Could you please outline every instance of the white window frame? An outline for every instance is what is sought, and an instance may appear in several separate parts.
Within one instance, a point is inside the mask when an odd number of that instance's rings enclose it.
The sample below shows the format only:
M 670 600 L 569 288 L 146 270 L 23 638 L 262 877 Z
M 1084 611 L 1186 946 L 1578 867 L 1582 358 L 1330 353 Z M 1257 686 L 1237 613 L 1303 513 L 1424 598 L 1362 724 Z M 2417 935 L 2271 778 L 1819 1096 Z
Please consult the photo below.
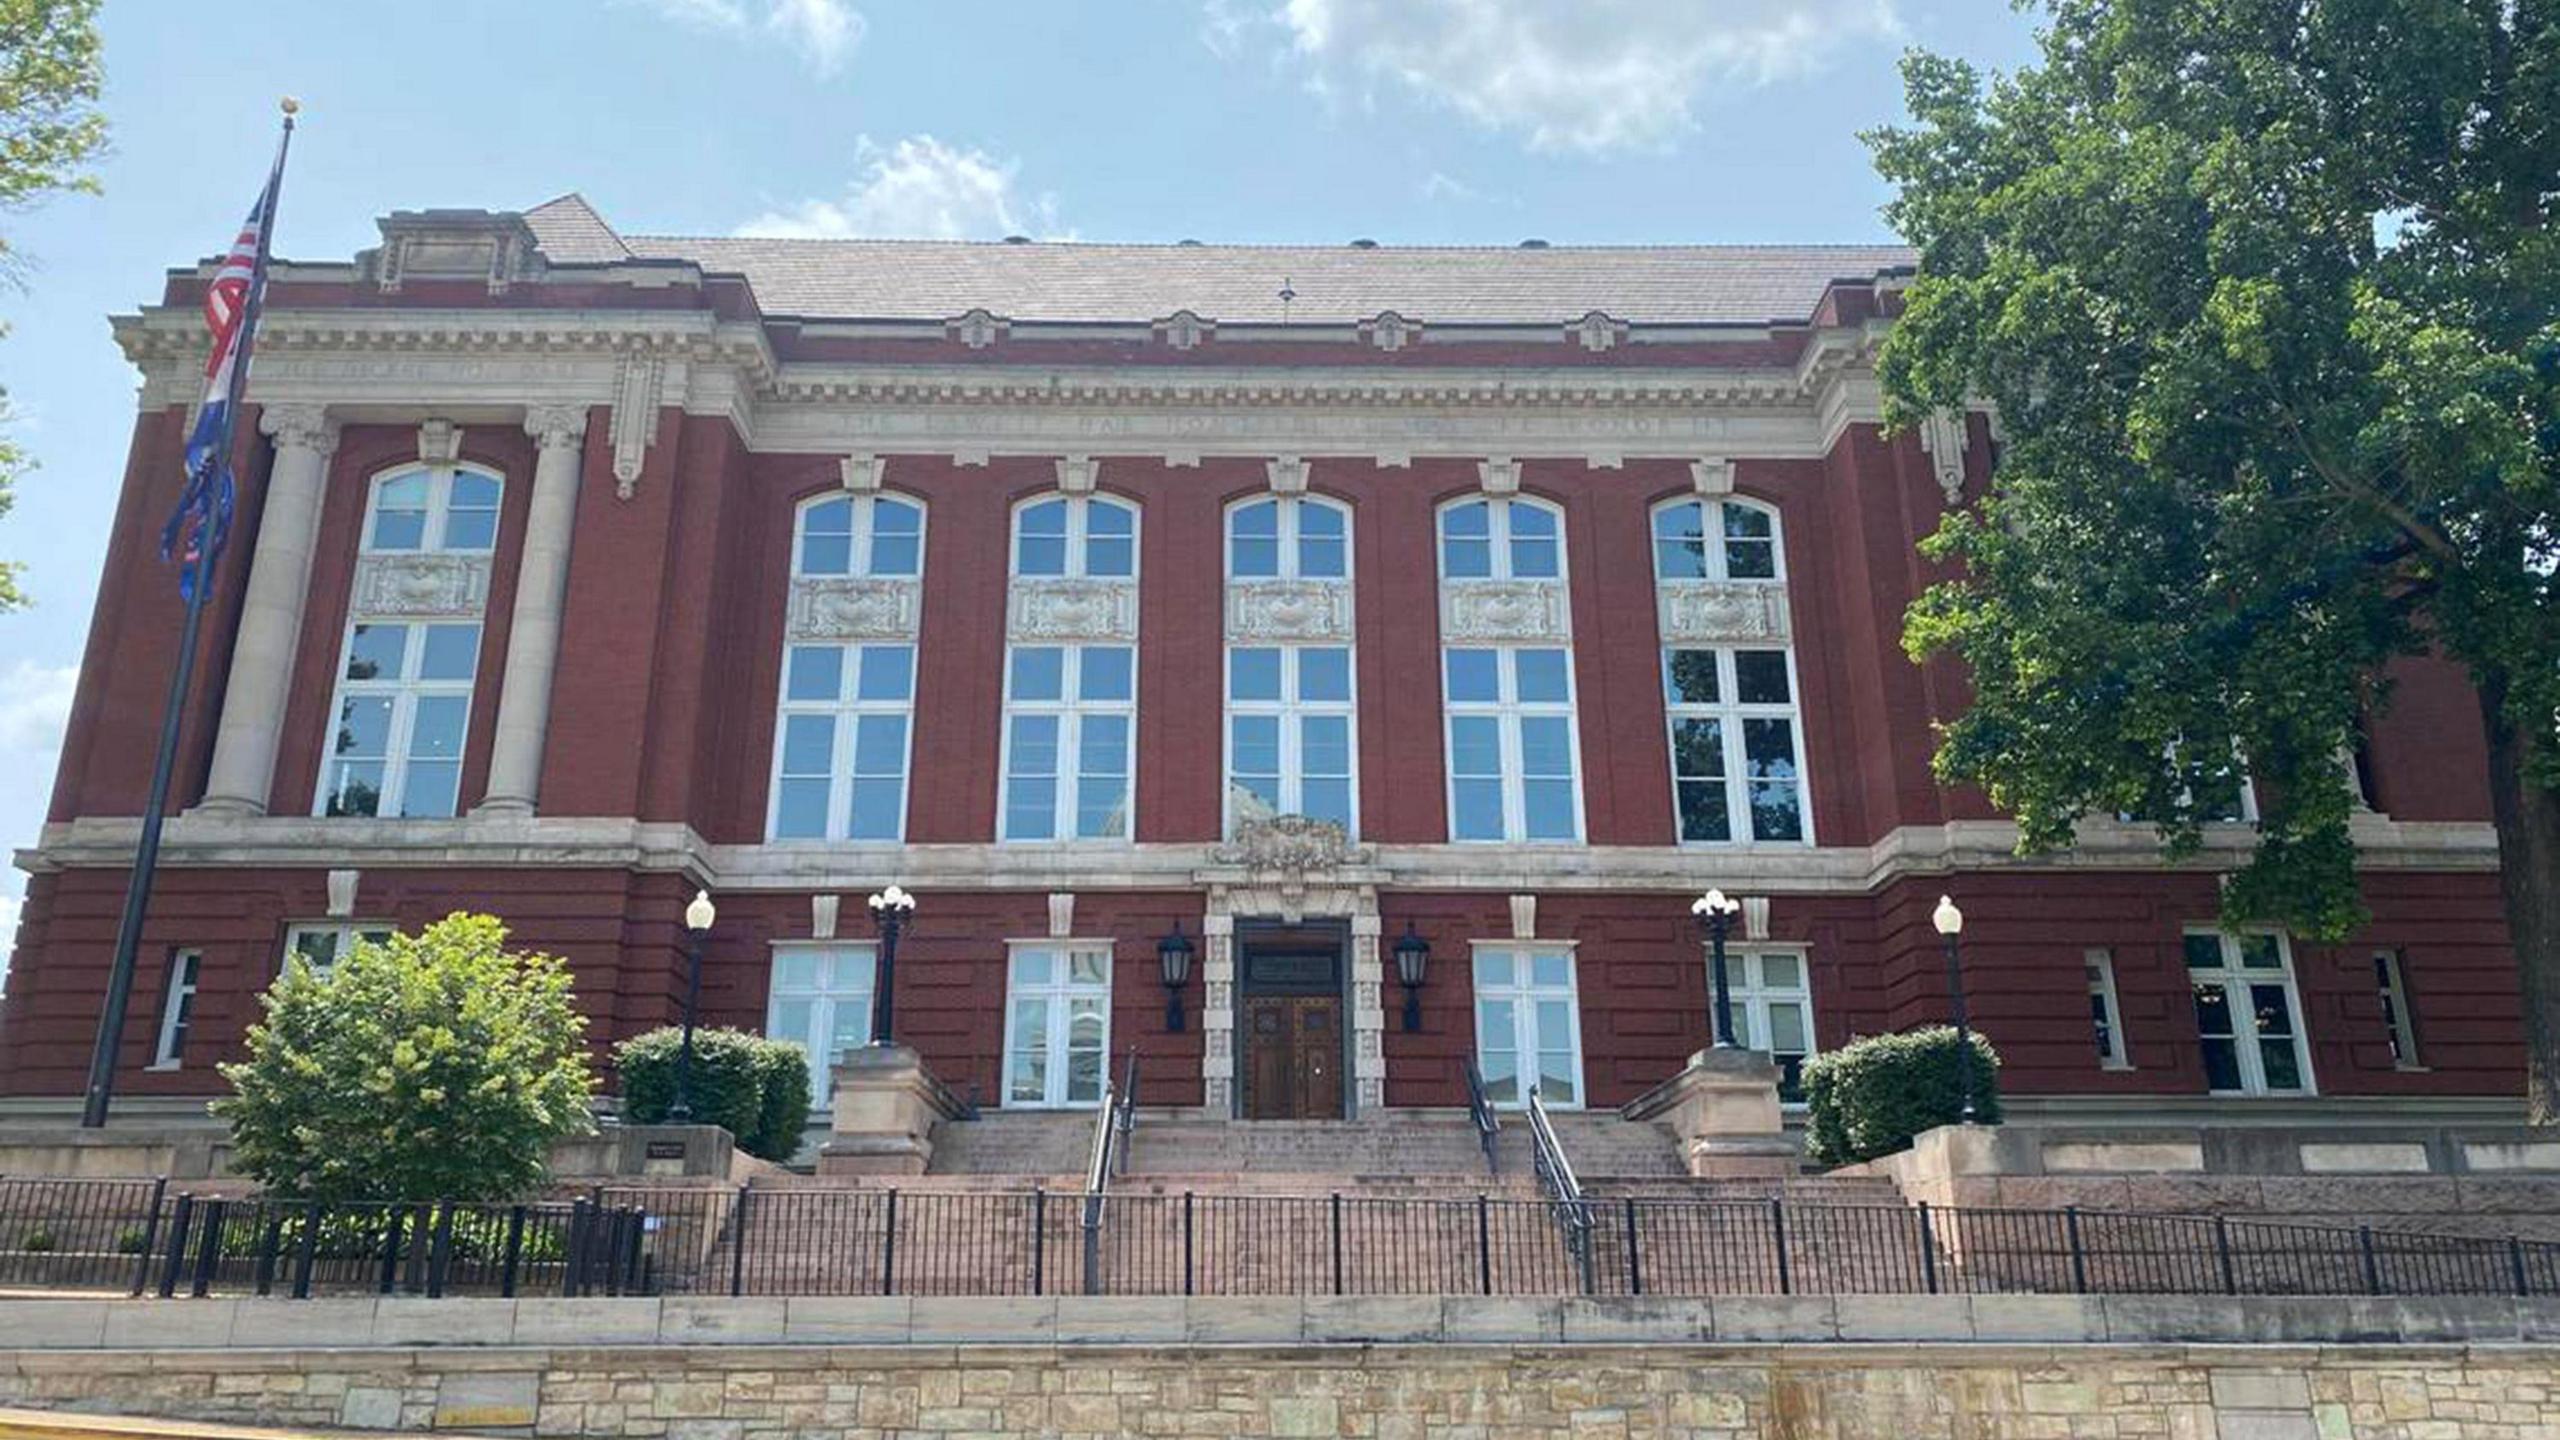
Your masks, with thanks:
M 2089 948 L 2083 955 L 2087 996 L 2105 1009 L 2105 1044 L 2097 1049 L 2099 1068 L 2106 1071 L 2125 1071 L 2135 1068 L 2129 1057 L 2124 1015 L 2119 999 L 2111 952 L 2102 948 Z
M 2211 925 L 2191 925 L 2182 930 L 2180 959 L 2192 989 L 2211 984 L 2223 986 L 2232 1023 L 2235 1058 L 2241 1081 L 2240 1089 L 2209 1090 L 2212 1095 L 2234 1097 L 2277 1097 L 2316 1096 L 2318 1092 L 2309 1043 L 2307 1016 L 2302 1005 L 2289 938 L 2280 931 L 2227 931 Z M 2302 1081 L 2300 1089 L 2271 1090 L 2267 1087 L 2254 1007 L 2246 1003 L 2249 984 L 2282 983 L 2295 1030 L 2291 1039 Z M 2242 936 L 2272 936 L 2280 964 L 2275 970 L 2244 967 L 2241 960 Z M 2185 966 L 2184 939 L 2195 936 L 2211 936 L 2217 941 L 2222 964 L 2210 969 Z
M 329 963 L 312 962 L 314 973 L 325 976 L 333 970 L 338 959 L 346 955 L 359 940 L 372 939 L 377 943 L 386 943 L 396 931 L 396 926 L 386 921 L 330 921 L 290 922 L 287 927 L 278 972 L 295 957 L 303 954 L 302 943 L 305 938 L 332 934 L 337 939 Z
M 831 1107 L 834 1056 L 811 1053 L 811 1037 L 835 1035 L 838 1007 L 853 1001 L 861 1006 L 859 1031 L 867 1045 L 877 1001 L 878 961 L 876 945 L 866 942 L 778 942 L 771 947 L 764 1033 L 768 1038 L 794 1044 L 802 1050 L 808 1066 L 813 1115 L 826 1115 Z M 807 988 L 782 985 L 784 957 L 818 956 L 831 962 L 838 957 L 860 957 L 869 959 L 868 977 L 860 987 L 830 984 Z M 787 1002 L 804 1000 L 810 1003 L 809 1027 L 799 1035 L 780 1034 L 781 1007 Z
M 173 1071 L 181 1068 L 185 1038 L 191 1025 L 193 1003 L 198 993 L 201 973 L 201 951 L 190 948 L 175 951 L 171 954 L 160 1021 L 155 1038 L 153 1062 L 146 1068 L 156 1071 Z
M 2421 1053 L 2405 972 L 2405 955 L 2398 948 L 2384 947 L 2373 951 L 2379 997 L 2384 1008 L 2384 1019 L 2394 1057 L 2394 1069 L 2406 1071 L 2424 1071 L 2428 1069 Z
M 1109 1086 L 1114 968 L 1110 941 L 1080 940 L 1028 940 L 1007 943 L 1004 1033 L 999 1093 L 1001 1108 L 1012 1110 L 1091 1110 L 1099 1107 L 1101 1090 Z M 1015 1098 L 1017 1046 L 1024 1038 L 1018 1030 L 1018 1001 L 1035 998 L 1048 1001 L 1048 1020 L 1040 1043 L 1044 1062 L 1042 1099 L 1026 1100 Z M 1088 1100 L 1072 1097 L 1072 1001 L 1098 1000 L 1102 1031 L 1096 1094 Z M 1015 961 L 1020 955 L 1037 952 L 1052 957 L 1052 978 L 1048 983 L 1024 985 L 1015 978 Z M 1073 961 L 1079 956 L 1101 961 L 1102 978 L 1098 981 L 1073 980 Z
M 1353 550 L 1354 516 L 1350 506 L 1326 496 L 1258 494 L 1236 501 L 1227 508 L 1224 526 L 1224 560 L 1229 581 L 1300 580 L 1310 578 L 1330 582 L 1350 582 L 1356 577 Z M 1278 507 L 1275 533 L 1276 571 L 1269 575 L 1246 575 L 1237 570 L 1235 561 L 1239 519 L 1247 512 L 1265 504 Z M 1342 569 L 1339 575 L 1307 576 L 1303 562 L 1303 514 L 1310 508 L 1328 511 L 1339 517 L 1342 527 Z
M 1537 1081 L 1540 1034 L 1536 1022 L 1536 1002 L 1562 997 L 1567 1015 L 1574 1096 L 1565 1102 L 1542 1094 L 1541 1098 L 1550 1110 L 1582 1110 L 1587 1106 L 1588 1078 L 1580 1019 L 1578 954 L 1574 942 L 1478 941 L 1470 945 L 1469 970 L 1474 1046 L 1473 1055 L 1481 1069 L 1486 1040 L 1484 1003 L 1489 996 L 1513 1002 L 1514 1053 L 1518 1058 L 1512 1096 L 1507 1100 L 1487 1094 L 1496 1109 L 1525 1110 L 1527 1092 Z M 1525 963 L 1539 955 L 1562 956 L 1568 979 L 1563 987 L 1535 984 Z M 1511 984 L 1488 986 L 1481 980 L 1480 961 L 1491 956 L 1507 957 L 1511 966 Z
M 1014 579 L 1069 579 L 1096 578 L 1136 581 L 1142 571 L 1143 515 L 1140 505 L 1115 495 L 1095 494 L 1070 495 L 1057 490 L 1027 497 L 1013 506 L 1008 527 L 1008 577 Z M 1023 537 L 1022 519 L 1032 508 L 1060 500 L 1068 507 L 1062 572 L 1054 575 L 1022 571 L 1020 567 Z M 1106 506 L 1125 512 L 1130 518 L 1130 566 L 1127 575 L 1093 576 L 1090 571 L 1090 513 L 1095 506 Z
M 1582 844 L 1586 834 L 1584 767 L 1579 745 L 1578 681 L 1570 645 L 1503 645 L 1443 645 L 1441 682 L 1444 696 L 1444 802 L 1448 808 L 1447 833 L 1452 844 Z M 1525 718 L 1558 718 L 1565 720 L 1567 752 L 1572 761 L 1573 828 L 1570 836 L 1527 838 L 1526 776 L 1522 729 Z M 1457 833 L 1459 775 L 1455 768 L 1455 729 L 1460 718 L 1491 718 L 1497 723 L 1504 822 L 1500 837 L 1460 837 Z M 1461 650 L 1488 652 L 1496 656 L 1497 699 L 1493 701 L 1461 701 L 1449 696 L 1448 657 Z M 1522 702 L 1518 697 L 1518 658 L 1523 652 L 1551 651 L 1563 657 L 1567 693 L 1562 701 Z
M 825 578 L 877 578 L 922 580 L 930 509 L 922 499 L 900 492 L 883 491 L 876 494 L 825 493 L 805 500 L 796 509 L 792 553 L 792 572 L 795 577 Z M 844 571 L 812 571 L 806 567 L 807 519 L 817 511 L 837 502 L 852 506 L 848 548 L 848 568 Z M 917 516 L 915 569 L 879 574 L 875 564 L 874 538 L 879 507 L 884 503 L 911 509 Z
M 997 793 L 999 843 L 1127 844 L 1133 837 L 1138 795 L 1137 744 L 1138 647 L 1124 642 L 1058 642 L 1007 646 Z M 1016 836 L 1012 831 L 1009 795 L 1015 718 L 1032 715 L 1053 715 L 1060 719 L 1050 836 Z M 1080 807 L 1082 731 L 1087 716 L 1117 715 L 1126 719 L 1123 773 L 1126 777 L 1119 834 L 1083 837 L 1074 833 Z M 1126 650 L 1130 657 L 1130 695 L 1127 699 L 1080 700 L 1082 669 L 1087 652 L 1102 649 Z M 1014 693 L 1016 653 L 1031 649 L 1061 650 L 1061 691 L 1058 699 L 1018 699 Z
M 911 790 L 914 735 L 913 711 L 917 661 L 916 646 L 907 641 L 784 643 L 770 773 L 766 838 L 771 843 L 903 843 Z M 780 836 L 779 831 L 784 780 L 810 777 L 786 776 L 783 769 L 790 722 L 795 715 L 832 718 L 827 815 L 822 836 Z M 859 774 L 854 768 L 856 735 L 863 718 L 886 716 L 902 721 L 895 831 L 887 836 L 850 836 L 854 782 L 885 777 Z M 833 701 L 795 700 L 789 697 L 790 671 L 795 651 L 832 649 L 841 653 L 839 693 Z M 864 653 L 875 650 L 907 651 L 907 683 L 905 696 L 892 700 L 857 699 Z
M 1799 674 L 1793 645 L 1726 644 L 1665 646 L 1660 652 L 1675 835 L 1681 846 L 1720 849 L 1753 848 L 1810 849 L 1815 843 Z M 1800 839 L 1761 839 L 1755 835 L 1744 721 L 1773 719 L 1788 722 L 1795 768 L 1794 793 Z M 1716 721 L 1723 758 L 1723 782 L 1729 839 L 1693 839 L 1683 833 L 1678 790 L 1684 779 L 1679 769 L 1677 727 L 1681 720 Z M 1785 703 L 1743 702 L 1738 695 L 1738 653 L 1745 651 L 1780 654 L 1784 659 L 1789 698 Z M 1711 703 L 1674 701 L 1671 688 L 1672 657 L 1681 653 L 1703 653 L 1715 656 L 1718 701 Z
M 1435 560 L 1442 585 L 1460 585 L 1505 582 L 1521 579 L 1569 584 L 1566 518 L 1561 507 L 1542 499 L 1520 494 L 1501 496 L 1472 495 L 1456 498 L 1441 505 L 1435 515 Z M 1516 507 L 1528 507 L 1545 513 L 1554 521 L 1555 575 L 1521 577 L 1515 574 L 1511 517 Z M 1489 574 L 1482 576 L 1455 576 L 1448 571 L 1449 516 L 1477 505 L 1487 506 Z
M 1229 644 L 1226 649 L 1226 712 L 1222 728 L 1223 810 L 1225 833 L 1232 836 L 1240 822 L 1238 811 L 1244 793 L 1235 781 L 1235 722 L 1241 718 L 1268 717 L 1276 720 L 1279 733 L 1279 799 L 1278 814 L 1303 814 L 1305 770 L 1301 732 L 1305 718 L 1338 717 L 1346 722 L 1348 799 L 1345 834 L 1355 838 L 1359 832 L 1359 739 L 1356 653 L 1350 645 L 1299 644 Z M 1238 699 L 1234 692 L 1234 662 L 1237 651 L 1276 651 L 1281 663 L 1281 699 Z M 1302 700 L 1302 658 L 1308 651 L 1342 652 L 1348 678 L 1345 700 Z
M 1804 1042 L 1800 1065 L 1820 1054 L 1810 955 L 1808 946 L 1782 943 L 1748 942 L 1727 947 L 1728 996 L 1733 1012 L 1737 1042 L 1746 1049 L 1772 1054 L 1771 1004 L 1797 1003 L 1803 1008 Z M 1799 981 L 1792 988 L 1767 983 L 1762 960 L 1775 955 L 1794 960 Z M 1796 1110 L 1805 1107 L 1801 1098 L 1783 1101 L 1783 1109 Z M 1712 1006 L 1712 956 L 1708 960 L 1709 1001 Z
M 438 553 L 493 554 L 503 519 L 506 483 L 503 475 L 489 467 L 473 464 L 423 465 L 412 463 L 394 466 L 373 476 L 368 483 L 367 500 L 361 524 L 360 553 L 409 555 Z M 382 492 L 390 485 L 408 477 L 423 474 L 429 480 L 428 503 L 420 543 L 414 547 L 380 547 L 375 544 L 375 533 Z M 446 543 L 452 512 L 452 492 L 455 479 L 465 473 L 491 481 L 498 487 L 498 503 L 493 512 L 491 540 L 487 546 L 460 546 Z
M 1715 498 L 1679 497 L 1656 504 L 1647 516 L 1647 539 L 1657 582 L 1666 585 L 1717 583 L 1780 586 L 1788 580 L 1781 516 L 1776 506 L 1734 497 Z M 1767 518 L 1773 575 L 1732 577 L 1723 517 L 1726 509 L 1751 512 Z M 1702 546 L 1705 576 L 1671 576 L 1663 573 L 1660 546 L 1665 542 L 1658 528 L 1663 515 L 1684 509 L 1699 513 L 1702 540 L 1713 542 Z

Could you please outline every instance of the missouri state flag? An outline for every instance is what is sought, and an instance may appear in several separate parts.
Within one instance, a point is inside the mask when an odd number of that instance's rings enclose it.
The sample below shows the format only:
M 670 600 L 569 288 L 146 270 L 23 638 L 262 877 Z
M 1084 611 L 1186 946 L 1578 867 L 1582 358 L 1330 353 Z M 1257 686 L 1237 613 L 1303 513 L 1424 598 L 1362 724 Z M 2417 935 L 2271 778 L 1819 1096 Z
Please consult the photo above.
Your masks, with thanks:
M 232 521 L 235 491 L 229 449 L 251 353 L 267 270 L 269 244 L 286 154 L 280 146 L 271 174 L 207 289 L 202 304 L 212 343 L 206 364 L 204 401 L 185 449 L 186 481 L 176 508 L 163 530 L 162 559 L 178 562 L 181 593 L 191 597 L 196 575 L 209 573 L 222 548 Z

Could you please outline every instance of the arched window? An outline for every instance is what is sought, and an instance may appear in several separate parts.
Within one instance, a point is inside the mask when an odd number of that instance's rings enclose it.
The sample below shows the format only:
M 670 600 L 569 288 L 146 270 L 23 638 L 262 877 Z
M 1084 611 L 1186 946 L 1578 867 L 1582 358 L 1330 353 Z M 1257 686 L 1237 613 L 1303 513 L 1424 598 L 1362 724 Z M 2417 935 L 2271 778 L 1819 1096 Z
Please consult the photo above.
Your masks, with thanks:
M 1449 838 L 1461 842 L 1577 842 L 1583 837 L 1575 695 L 1567 600 L 1560 585 L 1548 585 L 1549 599 L 1532 605 L 1506 602 L 1498 617 L 1489 611 L 1482 629 L 1461 628 L 1464 640 L 1444 644 L 1443 675 L 1447 749 Z M 1562 514 L 1544 501 L 1517 496 L 1460 500 L 1443 507 L 1438 518 L 1444 611 L 1455 612 L 1462 590 L 1480 581 L 1559 582 L 1564 574 Z
M 1111 496 L 1055 496 L 1029 502 L 1014 511 L 1014 574 L 1025 577 L 1131 578 L 1136 574 L 1137 511 L 1135 507 Z
M 1289 813 L 1329 821 L 1356 835 L 1356 711 L 1348 587 L 1340 587 L 1339 608 L 1317 607 L 1318 623 L 1279 627 L 1230 625 L 1227 655 L 1226 821 L 1230 831 L 1243 822 Z M 1341 581 L 1349 576 L 1350 511 L 1336 501 L 1312 496 L 1273 496 L 1240 502 L 1227 511 L 1228 581 Z
M 1658 580 L 1782 580 L 1782 559 L 1774 511 L 1753 502 L 1732 500 L 1683 499 L 1657 506 L 1653 518 L 1655 568 Z
M 495 548 L 503 486 L 500 476 L 472 466 L 407 466 L 376 477 L 369 488 L 354 588 L 314 813 L 326 816 L 449 817 L 457 813 L 462 762 L 480 643 L 490 555 Z M 412 556 L 458 556 L 464 563 L 421 567 Z
M 811 626 L 813 632 L 785 644 L 768 831 L 772 839 L 898 840 L 904 836 L 916 649 L 910 639 L 890 638 L 824 639 L 824 626 Z M 828 585 L 845 580 L 909 580 L 921 577 L 924 509 L 915 501 L 892 495 L 835 495 L 804 503 L 798 511 L 793 550 L 793 614 L 820 614 Z

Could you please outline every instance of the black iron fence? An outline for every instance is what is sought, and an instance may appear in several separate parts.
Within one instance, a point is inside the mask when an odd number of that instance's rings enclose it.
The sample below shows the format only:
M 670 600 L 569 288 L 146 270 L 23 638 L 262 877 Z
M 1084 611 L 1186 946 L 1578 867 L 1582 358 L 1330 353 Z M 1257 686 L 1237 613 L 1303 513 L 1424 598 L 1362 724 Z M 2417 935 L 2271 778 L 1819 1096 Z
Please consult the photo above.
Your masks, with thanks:
M 2237 1217 L 1609 1197 L 1582 1199 L 1578 1225 L 1558 1226 L 1552 1198 L 1118 1193 L 904 1189 L 602 1187 L 568 1200 L 522 1205 L 435 1203 L 332 1206 L 175 1193 L 158 1181 L 0 1180 L 0 1289 L 177 1295 L 590 1295 L 688 1293 L 740 1295 L 1552 1295 L 1879 1294 L 2560 1295 L 2560 1243 L 2301 1224 Z

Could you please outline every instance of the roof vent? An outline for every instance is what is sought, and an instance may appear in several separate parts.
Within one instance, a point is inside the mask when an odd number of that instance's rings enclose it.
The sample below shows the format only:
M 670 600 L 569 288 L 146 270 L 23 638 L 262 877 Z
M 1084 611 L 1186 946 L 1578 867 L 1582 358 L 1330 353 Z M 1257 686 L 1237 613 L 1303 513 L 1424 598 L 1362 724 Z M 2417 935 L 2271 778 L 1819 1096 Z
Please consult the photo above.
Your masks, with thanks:
M 1533 237 L 1522 240 L 1519 244 L 1519 248 L 1526 249 L 1545 249 L 1550 248 L 1550 242 L 1545 239 Z
M 1026 245 L 1032 243 L 1030 237 L 1018 234 L 1003 236 L 1003 243 L 1011 245 Z
M 1378 248 L 1378 242 L 1372 238 L 1356 238 L 1350 242 L 1350 248 L 1363 249 L 1373 249 Z

